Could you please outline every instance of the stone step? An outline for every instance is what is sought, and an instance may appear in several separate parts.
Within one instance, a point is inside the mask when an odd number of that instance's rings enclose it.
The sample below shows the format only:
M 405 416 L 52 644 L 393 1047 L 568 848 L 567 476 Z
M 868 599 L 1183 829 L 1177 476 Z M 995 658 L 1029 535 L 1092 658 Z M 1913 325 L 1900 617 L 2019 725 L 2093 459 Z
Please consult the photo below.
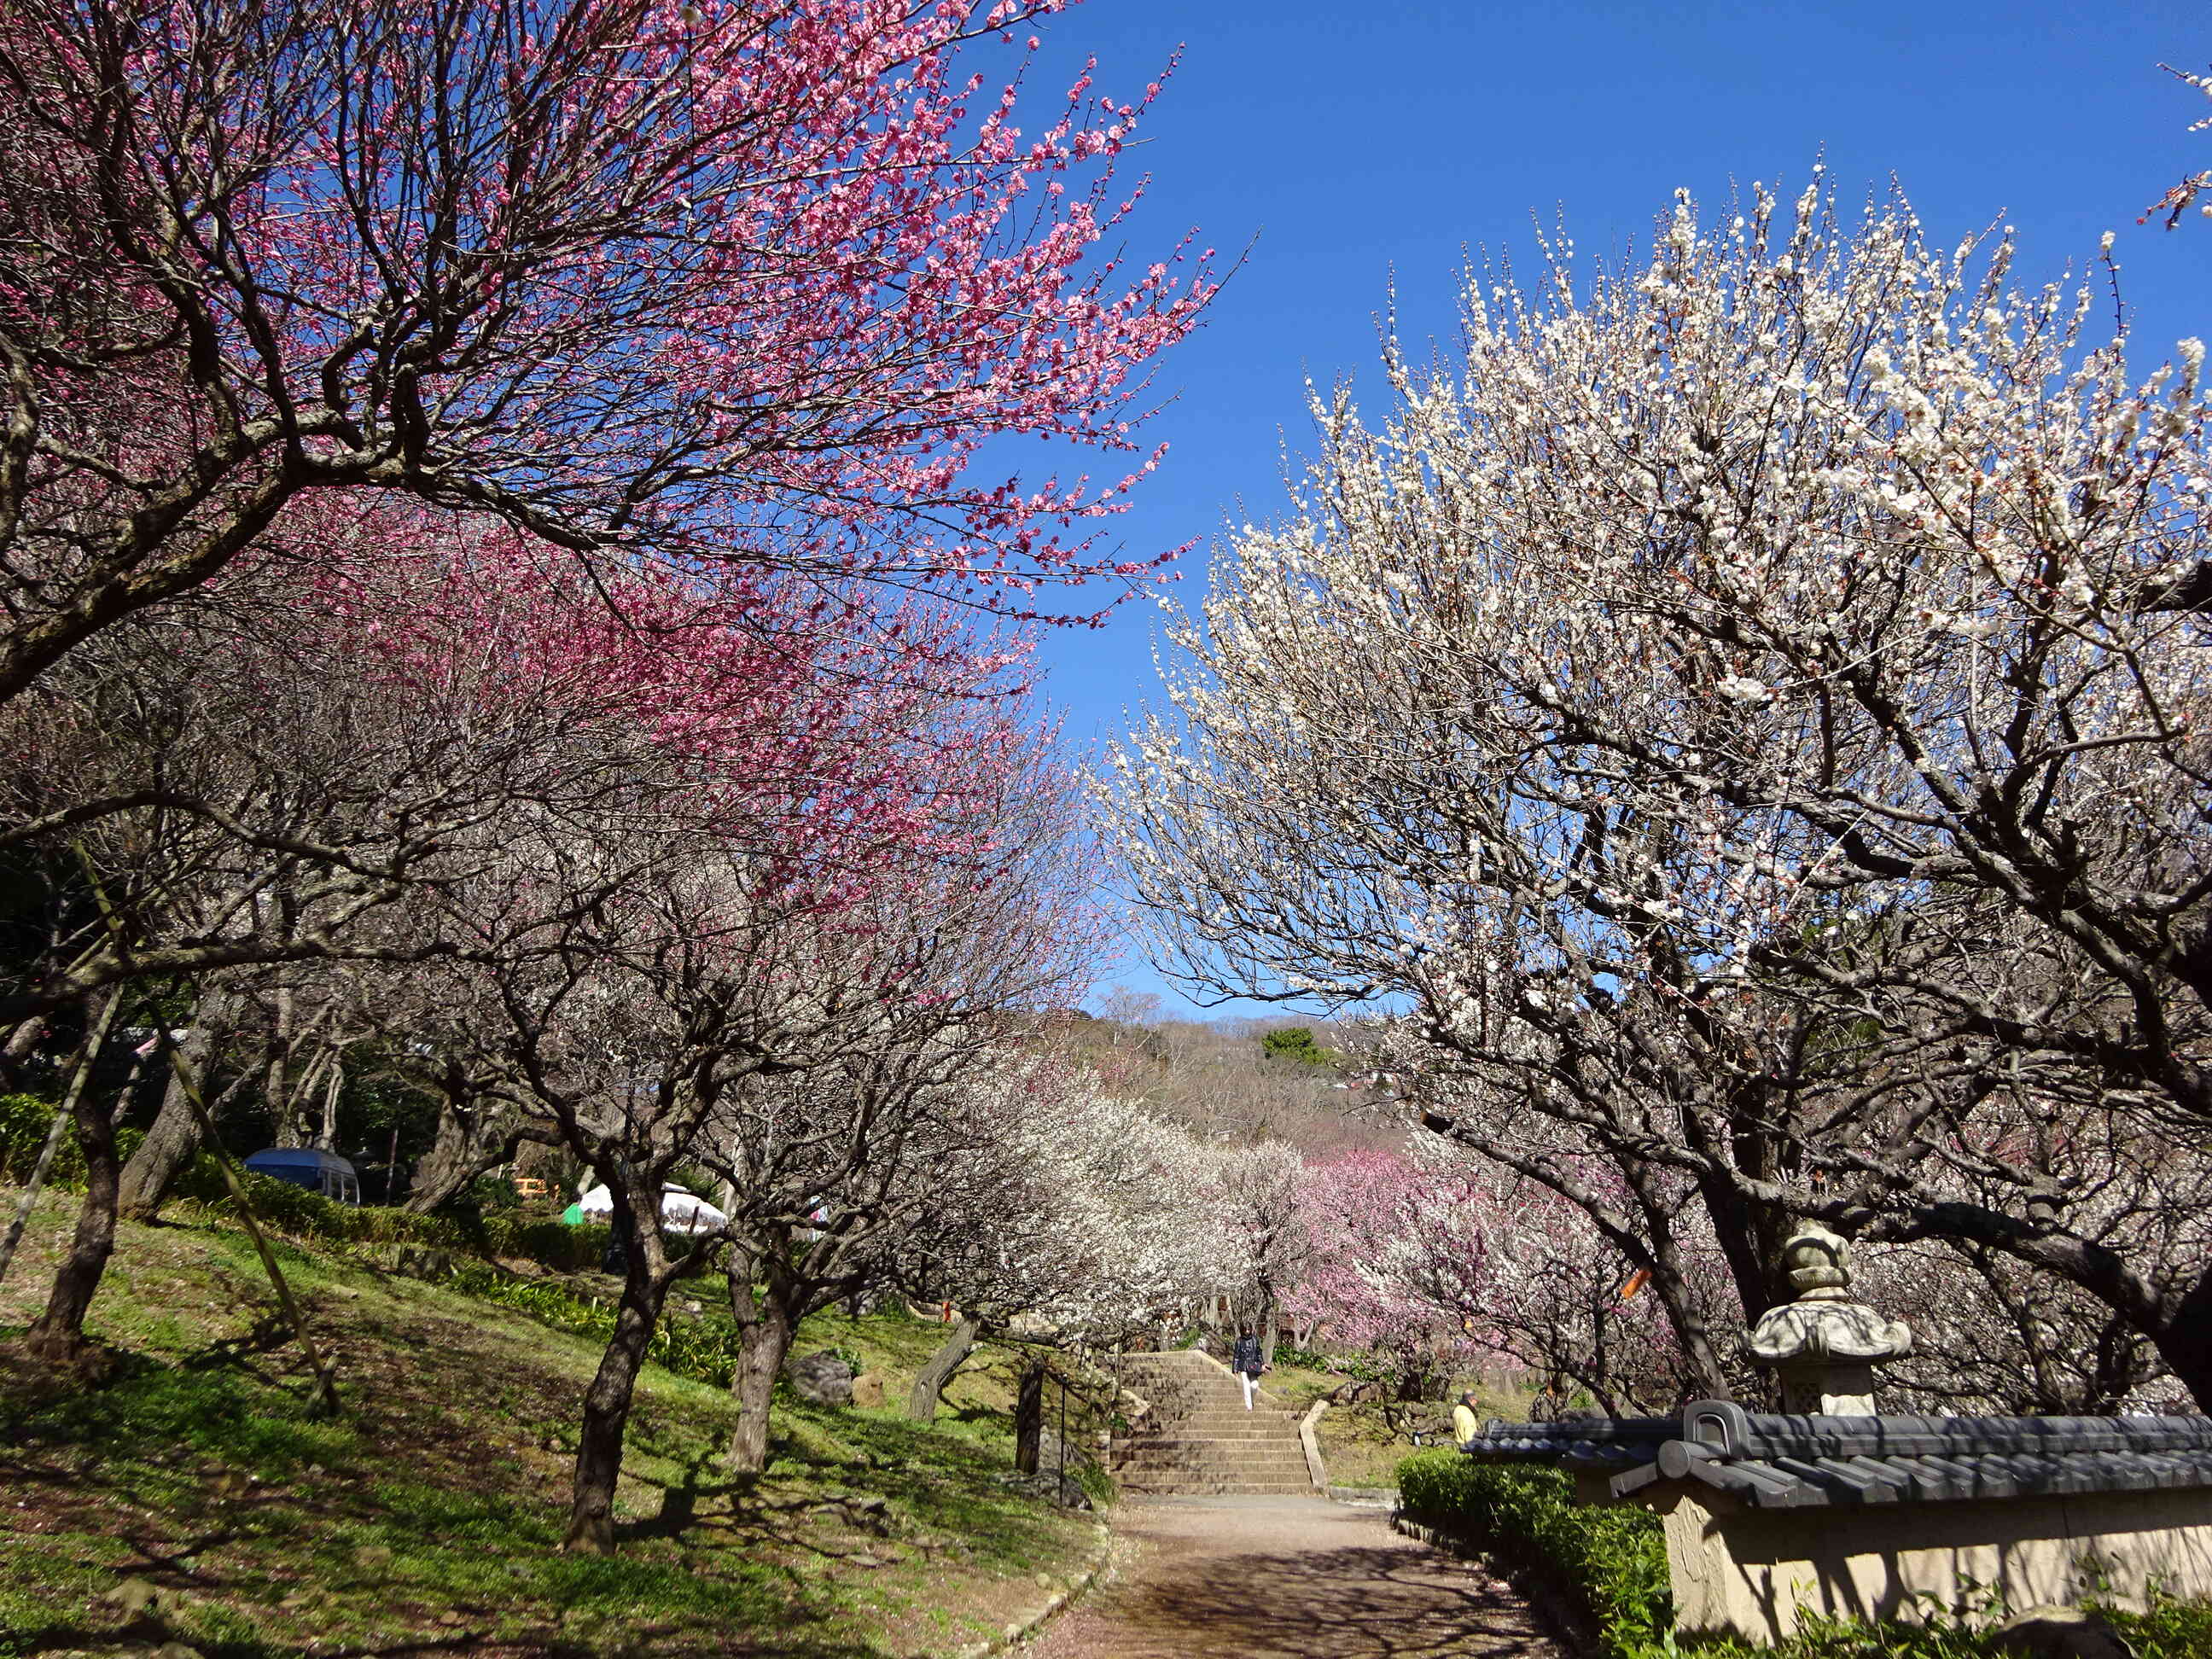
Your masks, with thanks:
M 1242 1466 L 1268 1465 L 1303 1469 L 1307 1467 L 1302 1450 L 1291 1449 L 1263 1449 L 1255 1450 L 1180 1449 L 1173 1451 L 1137 1449 L 1115 1460 L 1117 1467 L 1172 1468 L 1176 1467 L 1199 1468 L 1233 1464 Z
M 1212 1406 L 1179 1408 L 1154 1401 L 1150 1416 L 1158 1420 L 1202 1421 L 1216 1425 L 1265 1425 L 1281 1429 L 1295 1429 L 1297 1419 L 1286 1413 L 1260 1408 L 1247 1413 L 1240 1405 Z
M 1148 1387 L 1151 1392 L 1165 1396 L 1193 1395 L 1237 1397 L 1242 1395 L 1241 1384 L 1229 1377 L 1204 1378 L 1176 1376 L 1155 1379 L 1124 1379 L 1127 1385 L 1141 1389 Z
M 1303 1460 L 1241 1461 L 1234 1460 L 1189 1463 L 1134 1462 L 1116 1464 L 1112 1471 L 1116 1480 L 1148 1485 L 1176 1484 L 1187 1481 L 1228 1480 L 1309 1481 L 1309 1471 Z
M 1145 1399 L 1151 1411 L 1136 1432 L 1116 1445 L 1113 1468 L 1117 1482 L 1132 1494 L 1301 1495 L 1314 1492 L 1297 1428 L 1297 1414 L 1269 1396 L 1247 1410 L 1242 1384 L 1206 1357 L 1190 1352 L 1126 1357 L 1118 1370 L 1122 1384 Z
M 1179 1425 L 1163 1425 L 1158 1429 L 1149 1429 L 1115 1441 L 1118 1447 L 1297 1447 L 1303 1443 L 1294 1433 L 1204 1433 Z
M 1278 1496 L 1311 1496 L 1317 1491 L 1310 1481 L 1219 1481 L 1207 1480 L 1155 1485 L 1122 1484 L 1124 1492 L 1137 1495 L 1182 1496 L 1270 1495 Z

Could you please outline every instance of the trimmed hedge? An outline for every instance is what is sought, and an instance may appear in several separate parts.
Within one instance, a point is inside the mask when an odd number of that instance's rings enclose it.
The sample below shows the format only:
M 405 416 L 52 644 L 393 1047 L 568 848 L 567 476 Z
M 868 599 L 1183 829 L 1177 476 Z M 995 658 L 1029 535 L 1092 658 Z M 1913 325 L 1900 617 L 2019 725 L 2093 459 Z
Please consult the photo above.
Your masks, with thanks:
M 1674 1618 L 1660 1517 L 1639 1507 L 1577 1506 L 1569 1475 L 1551 1467 L 1481 1465 L 1455 1450 L 1419 1453 L 1401 1462 L 1397 1471 L 1401 1508 L 1419 1520 L 1453 1528 L 1510 1570 L 1525 1571 L 1542 1580 L 1597 1626 L 1606 1659 L 1636 1659 L 1667 1641 Z
M 1550 1466 L 1479 1464 L 1455 1450 L 1416 1454 L 1398 1466 L 1401 1507 L 1413 1518 L 1455 1531 L 1510 1571 L 1535 1578 L 1589 1618 L 1599 1633 L 1599 1651 L 1607 1659 L 1666 1659 L 1682 1653 L 1705 1659 L 2015 1659 L 2016 1650 L 2000 1646 L 1994 1632 L 1943 1624 L 1811 1620 L 1792 1638 L 1769 1648 L 1731 1638 L 1677 1638 L 1672 1631 L 1673 1608 L 1661 1521 L 1638 1506 L 1575 1505 L 1571 1477 Z M 2139 1659 L 2204 1659 L 2212 1653 L 2212 1602 L 2160 1597 L 2142 1614 L 2100 1609 L 2132 1644 Z

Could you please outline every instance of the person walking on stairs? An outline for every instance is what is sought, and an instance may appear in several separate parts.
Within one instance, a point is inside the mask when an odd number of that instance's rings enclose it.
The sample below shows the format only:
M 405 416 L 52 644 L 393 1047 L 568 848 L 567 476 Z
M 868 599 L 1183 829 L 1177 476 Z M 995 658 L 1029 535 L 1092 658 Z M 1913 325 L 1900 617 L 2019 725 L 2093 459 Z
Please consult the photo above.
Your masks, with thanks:
M 1241 1328 L 1232 1352 L 1231 1369 L 1237 1373 L 1243 1387 L 1244 1408 L 1249 1412 L 1253 1409 L 1254 1396 L 1259 1377 L 1267 1368 L 1261 1358 L 1260 1342 L 1249 1326 Z

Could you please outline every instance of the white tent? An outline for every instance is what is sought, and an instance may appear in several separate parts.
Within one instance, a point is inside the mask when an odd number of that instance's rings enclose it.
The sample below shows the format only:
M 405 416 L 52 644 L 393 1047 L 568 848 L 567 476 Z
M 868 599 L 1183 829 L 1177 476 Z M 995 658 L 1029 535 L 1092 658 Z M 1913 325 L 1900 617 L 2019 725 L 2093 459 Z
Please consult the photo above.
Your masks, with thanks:
M 723 1224 L 728 1219 L 725 1213 L 690 1192 L 670 1186 L 662 1192 L 662 1216 L 664 1225 L 677 1232 L 709 1231 Z M 585 1192 L 578 1201 L 580 1210 L 587 1218 L 603 1218 L 611 1214 L 613 1205 L 610 1190 L 604 1184 Z

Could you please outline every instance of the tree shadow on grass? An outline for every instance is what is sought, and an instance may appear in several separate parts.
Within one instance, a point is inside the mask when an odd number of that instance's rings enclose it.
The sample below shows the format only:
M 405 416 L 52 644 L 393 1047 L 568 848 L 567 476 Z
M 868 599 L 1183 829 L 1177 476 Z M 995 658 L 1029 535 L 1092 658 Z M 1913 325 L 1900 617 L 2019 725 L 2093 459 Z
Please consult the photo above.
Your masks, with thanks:
M 659 1540 L 760 1551 L 770 1547 L 793 1552 L 823 1563 L 870 1562 L 892 1546 L 895 1527 L 882 1500 L 854 1494 L 804 1492 L 780 1495 L 760 1476 L 705 1478 L 720 1462 L 719 1456 L 708 1453 L 686 1464 L 676 1478 L 663 1481 L 628 1470 L 624 1479 L 661 1491 L 661 1503 L 653 1516 L 617 1523 L 617 1543 Z M 817 1518 L 828 1518 L 860 1537 L 826 1536 L 809 1525 Z M 786 1571 L 793 1583 L 804 1583 L 802 1576 Z
M 815 1599 L 818 1589 L 726 1534 L 706 1553 L 648 1547 L 603 1560 L 566 1556 L 557 1549 L 558 1511 L 538 1494 L 481 1482 L 465 1461 L 431 1470 L 392 1463 L 373 1416 L 335 1424 L 310 1419 L 301 1403 L 274 1395 L 249 1365 L 216 1364 L 198 1370 L 143 1362 L 128 1386 L 75 1395 L 25 1413 L 0 1461 L 0 1479 L 32 1502 L 31 1530 L 52 1538 L 110 1538 L 131 1553 L 38 1611 L 39 1629 L 0 1629 L 0 1650 L 137 1650 L 118 1607 L 111 1626 L 100 1603 L 112 1571 L 258 1625 L 288 1586 L 331 1596 L 326 1615 L 313 1605 L 289 1614 L 288 1634 L 319 1634 L 326 1656 L 474 1651 L 498 1659 L 608 1653 L 613 1645 L 640 1656 L 753 1653 L 831 1659 L 866 1654 L 827 1632 L 835 1608 Z M 629 1529 L 634 1540 L 684 1540 L 726 1496 L 703 1449 L 665 1486 L 661 1516 Z M 301 1651 L 299 1640 L 240 1639 L 234 1627 L 179 1632 L 208 1659 L 270 1659 Z M 800 1529 L 759 1517 L 761 1536 Z M 371 1636 L 376 1626 L 412 1627 L 406 1638 Z M 566 1626 L 578 1619 L 595 1633 L 580 1639 Z M 488 1555 L 506 1576 L 487 1580 Z M 514 1633 L 536 1615 L 536 1634 Z
M 175 1363 L 180 1370 L 198 1371 L 223 1367 L 236 1367 L 259 1376 L 243 1363 L 246 1356 L 267 1354 L 283 1348 L 294 1340 L 294 1332 L 281 1310 L 271 1310 L 257 1317 L 249 1330 L 237 1336 L 211 1340 L 203 1346 L 180 1354 Z

